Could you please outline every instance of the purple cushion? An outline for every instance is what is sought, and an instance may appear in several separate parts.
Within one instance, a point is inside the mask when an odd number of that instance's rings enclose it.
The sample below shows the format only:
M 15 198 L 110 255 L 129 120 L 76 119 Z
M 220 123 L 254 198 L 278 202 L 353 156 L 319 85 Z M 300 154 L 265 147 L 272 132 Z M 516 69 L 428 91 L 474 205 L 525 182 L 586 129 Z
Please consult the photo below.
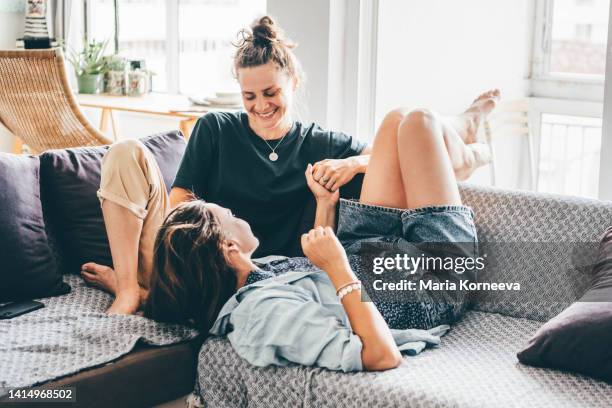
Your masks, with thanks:
M 79 273 L 81 264 L 89 261 L 112 266 L 112 260 L 99 201 L 96 194 L 100 184 L 101 160 L 109 146 L 99 147 L 87 147 L 47 151 L 41 155 L 41 191 L 48 219 L 58 240 L 65 273 Z M 140 139 L 152 153 L 161 169 L 167 188 L 171 185 L 186 145 L 184 138 L 180 133 L 176 132 L 162 133 Z
M 518 358 L 522 363 L 537 366 L 564 369 L 578 372 L 612 382 L 612 226 L 605 231 L 600 245 L 598 258 L 594 270 L 594 277 L 591 287 L 579 301 L 575 303 L 545 324 L 537 331 L 524 350 L 518 352 Z
M 0 303 L 58 295 L 69 292 L 70 287 L 64 283 L 56 264 L 49 245 L 44 223 L 40 194 L 39 177 L 40 163 L 38 157 L 0 153 L 0 215 Z

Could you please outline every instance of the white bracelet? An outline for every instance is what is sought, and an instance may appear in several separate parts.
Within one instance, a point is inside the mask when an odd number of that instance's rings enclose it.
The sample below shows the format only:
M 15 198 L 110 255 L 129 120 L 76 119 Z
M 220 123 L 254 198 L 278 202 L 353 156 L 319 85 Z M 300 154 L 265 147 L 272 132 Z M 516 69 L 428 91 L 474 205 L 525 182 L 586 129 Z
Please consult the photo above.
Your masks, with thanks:
M 341 288 L 338 292 L 338 296 L 340 301 L 342 301 L 343 297 L 347 295 L 353 291 L 361 290 L 361 282 L 357 281 Z

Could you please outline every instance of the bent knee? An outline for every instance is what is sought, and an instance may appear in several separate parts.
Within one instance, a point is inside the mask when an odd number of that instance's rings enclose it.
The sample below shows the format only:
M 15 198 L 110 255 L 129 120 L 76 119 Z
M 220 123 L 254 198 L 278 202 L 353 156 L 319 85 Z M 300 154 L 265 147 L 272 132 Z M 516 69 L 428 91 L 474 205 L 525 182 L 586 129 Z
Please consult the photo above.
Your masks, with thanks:
M 109 149 L 105 155 L 105 159 L 109 161 L 109 158 L 120 160 L 123 158 L 127 158 L 136 157 L 141 154 L 145 152 L 147 148 L 141 141 L 134 139 L 127 139 L 112 144 Z
M 404 116 L 399 126 L 400 129 L 400 133 L 413 134 L 415 130 L 427 130 L 433 133 L 437 133 L 435 131 L 440 129 L 440 123 L 435 113 L 427 109 L 414 109 Z M 408 132 L 401 132 L 403 130 Z
M 387 112 L 382 121 L 380 127 L 383 128 L 392 128 L 397 130 L 400 124 L 405 117 L 411 110 L 408 108 L 400 107 Z

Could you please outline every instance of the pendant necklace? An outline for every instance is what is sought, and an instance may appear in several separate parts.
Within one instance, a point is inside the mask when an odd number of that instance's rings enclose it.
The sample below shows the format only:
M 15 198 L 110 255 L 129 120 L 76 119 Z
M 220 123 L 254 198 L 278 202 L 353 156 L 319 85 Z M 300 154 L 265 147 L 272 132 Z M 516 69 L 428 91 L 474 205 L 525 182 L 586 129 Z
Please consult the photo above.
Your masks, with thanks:
M 271 152 L 268 157 L 270 161 L 274 162 L 278 160 L 279 156 L 278 155 L 275 151 L 280 145 L 289 132 L 288 131 L 281 139 L 273 149 L 266 139 L 262 138 L 262 139 L 267 145 L 270 148 Z

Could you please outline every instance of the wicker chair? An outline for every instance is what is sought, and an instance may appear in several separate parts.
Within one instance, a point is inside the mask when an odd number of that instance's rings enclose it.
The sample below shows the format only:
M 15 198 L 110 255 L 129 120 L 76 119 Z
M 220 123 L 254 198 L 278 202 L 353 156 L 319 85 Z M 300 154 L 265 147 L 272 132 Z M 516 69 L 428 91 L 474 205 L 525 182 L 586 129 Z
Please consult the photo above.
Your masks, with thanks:
M 109 144 L 113 142 L 91 125 L 80 110 L 68 83 L 63 55 L 59 48 L 49 50 L 5 51 L 0 50 L 0 122 L 34 152 L 38 153 L 48 149 Z

